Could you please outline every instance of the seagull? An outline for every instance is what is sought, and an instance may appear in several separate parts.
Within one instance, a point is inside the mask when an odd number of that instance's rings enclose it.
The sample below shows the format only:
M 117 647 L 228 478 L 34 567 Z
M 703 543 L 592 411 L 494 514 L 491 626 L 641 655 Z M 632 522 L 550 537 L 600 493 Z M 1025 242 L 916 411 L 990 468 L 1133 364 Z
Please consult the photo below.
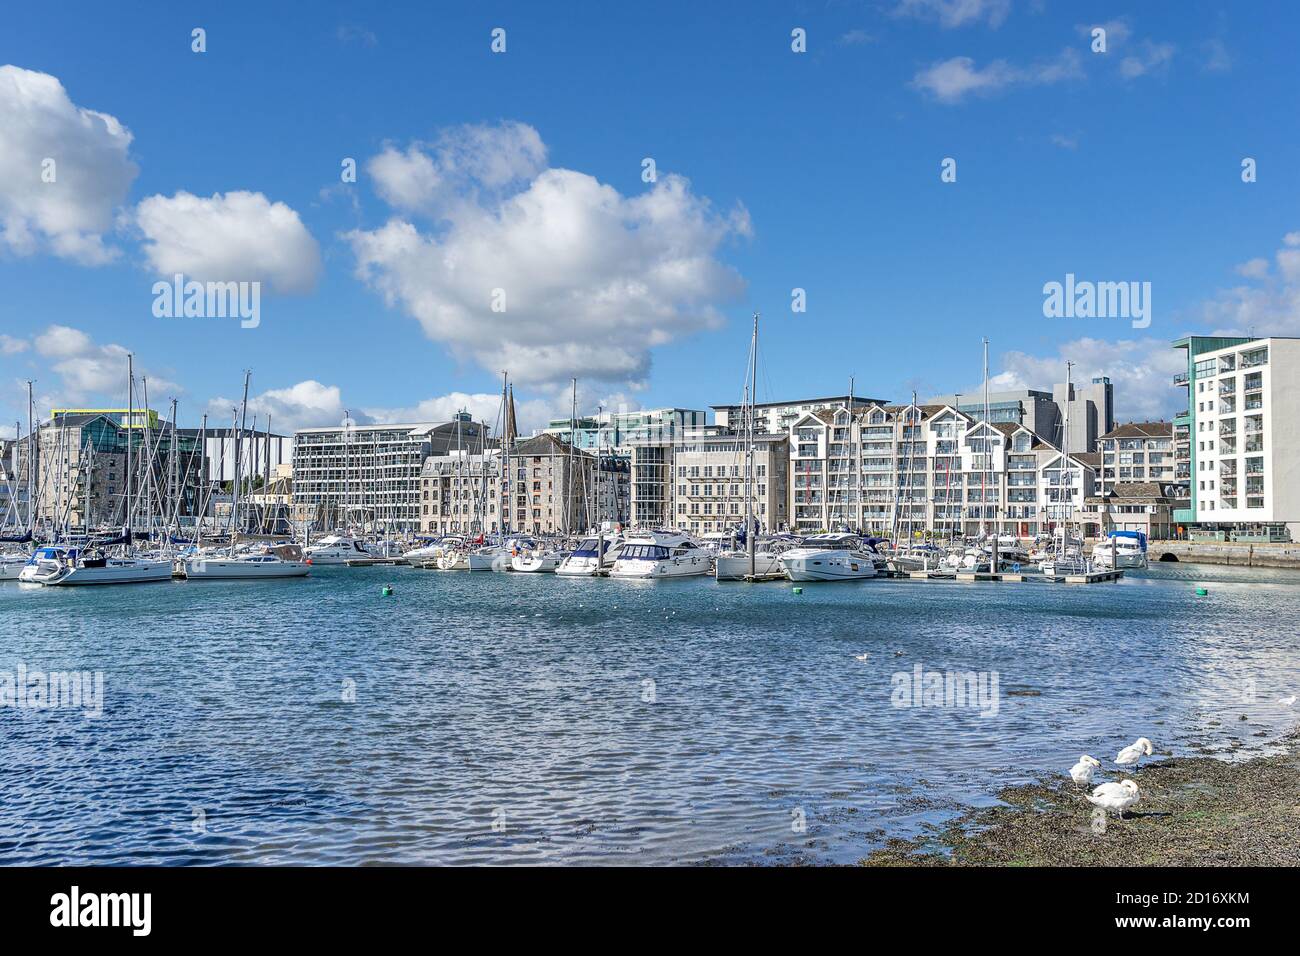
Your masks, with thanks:
M 1077 785 L 1084 786 L 1091 784 L 1095 769 L 1100 768 L 1101 762 L 1095 758 L 1085 754 L 1080 757 L 1079 762 L 1070 769 L 1069 773 L 1072 779 Z
M 867 653 L 863 653 L 858 655 L 855 655 L 854 659 L 861 662 L 866 662 L 869 658 L 870 655 Z
M 1126 779 L 1119 783 L 1111 782 L 1100 785 L 1092 793 L 1086 796 L 1089 802 L 1108 811 L 1117 810 L 1122 818 L 1127 809 L 1139 801 L 1140 797 L 1138 785 L 1130 779 Z
M 1293 694 L 1287 697 L 1281 698 L 1277 702 L 1287 707 L 1293 706 L 1297 700 L 1297 696 Z
M 1121 750 L 1115 759 L 1115 763 L 1120 766 L 1137 766 L 1142 756 L 1153 754 L 1153 747 L 1149 738 L 1141 737 L 1133 744 Z

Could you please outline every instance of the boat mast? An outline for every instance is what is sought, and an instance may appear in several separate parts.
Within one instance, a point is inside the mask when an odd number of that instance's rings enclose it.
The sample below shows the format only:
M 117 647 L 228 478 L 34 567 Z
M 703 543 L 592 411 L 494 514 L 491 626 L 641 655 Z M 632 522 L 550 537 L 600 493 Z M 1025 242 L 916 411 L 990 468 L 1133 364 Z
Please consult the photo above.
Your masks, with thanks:
M 756 388 L 756 365 L 758 341 L 758 329 L 760 314 L 756 311 L 753 317 L 749 375 L 750 381 L 748 389 L 748 413 L 746 419 L 747 436 L 746 477 L 746 543 L 748 563 L 748 572 L 751 578 L 756 575 L 756 557 L 754 509 L 754 493 L 756 489 L 754 478 L 755 442 L 754 431 Z
M 986 536 L 986 524 L 988 497 L 988 486 L 992 471 L 992 452 L 991 427 L 988 388 L 988 340 L 985 336 L 982 340 L 983 348 L 983 420 L 985 432 L 984 449 L 984 471 L 981 492 L 981 508 L 980 531 L 981 537 Z
M 36 482 L 35 477 L 37 465 L 36 454 L 37 445 L 34 440 L 33 423 L 33 381 L 27 380 L 28 398 L 28 456 L 27 460 L 28 496 L 28 529 L 34 536 L 36 524 Z
M 251 370 L 245 370 L 245 376 L 236 443 L 234 492 L 232 502 L 232 528 L 230 546 L 230 557 L 234 556 L 239 524 L 238 510 L 239 500 L 239 487 L 242 473 L 241 462 L 242 445 L 247 419 L 247 403 Z
M 125 558 L 130 542 L 133 522 L 132 517 L 132 446 L 133 440 L 131 428 L 134 417 L 134 395 L 133 354 L 128 352 L 128 414 L 126 424 L 126 463 L 125 474 L 126 482 L 124 506 L 124 513 L 126 529 L 122 554 Z
M 501 483 L 502 499 L 501 526 L 502 544 L 504 544 L 510 529 L 509 519 L 512 504 L 509 444 L 511 439 L 508 421 L 508 373 L 503 370 L 503 384 L 501 410 Z
M 1062 465 L 1061 474 L 1066 483 L 1065 492 L 1068 497 L 1064 511 L 1061 556 L 1068 545 L 1069 525 L 1073 502 L 1072 489 L 1069 472 L 1069 435 L 1071 392 L 1071 373 L 1073 362 L 1067 361 L 1066 365 L 1067 371 L 1066 377 L 1064 427 L 1062 438 Z M 1080 553 L 1082 557 L 1082 547 Z

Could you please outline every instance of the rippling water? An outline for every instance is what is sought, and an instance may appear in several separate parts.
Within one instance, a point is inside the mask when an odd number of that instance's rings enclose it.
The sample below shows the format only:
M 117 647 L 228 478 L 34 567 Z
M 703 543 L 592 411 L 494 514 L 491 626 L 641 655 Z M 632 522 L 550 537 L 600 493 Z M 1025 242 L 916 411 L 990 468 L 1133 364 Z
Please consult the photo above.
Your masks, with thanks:
M 877 581 L 804 586 L 723 584 L 704 578 L 647 583 L 531 575 L 321 567 L 307 580 L 251 583 L 179 583 L 94 589 L 0 585 L 0 675 L 27 669 L 103 671 L 104 714 L 0 707 L 0 863 L 277 863 L 282 864 L 852 862 L 891 835 L 908 835 L 1020 780 L 1069 767 L 1083 751 L 1108 759 L 1141 734 L 1164 752 L 1254 753 L 1295 723 L 1295 713 L 1276 702 L 1300 685 L 1300 574 L 1187 565 L 1090 587 Z M 984 718 L 974 708 L 895 708 L 891 674 L 927 669 L 998 672 L 998 713 Z

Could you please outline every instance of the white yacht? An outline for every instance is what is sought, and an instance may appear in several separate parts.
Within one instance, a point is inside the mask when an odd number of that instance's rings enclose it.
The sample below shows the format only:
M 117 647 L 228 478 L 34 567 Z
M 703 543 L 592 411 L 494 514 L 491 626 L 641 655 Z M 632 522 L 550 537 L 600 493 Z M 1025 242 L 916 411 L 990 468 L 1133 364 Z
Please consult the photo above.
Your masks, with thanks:
M 913 544 L 896 548 L 887 554 L 889 566 L 894 570 L 903 571 L 924 571 L 939 570 L 944 557 L 944 551 L 933 544 Z
M 11 552 L 0 553 L 0 581 L 17 581 L 21 572 L 30 559 L 30 555 Z
M 331 534 L 305 549 L 305 558 L 311 565 L 345 565 L 349 560 L 370 559 L 380 557 L 366 542 L 345 534 Z
M 867 550 L 858 536 L 846 533 L 831 533 L 811 536 L 805 539 L 802 546 L 782 553 L 780 560 L 791 580 L 796 582 L 852 580 L 876 577 L 875 559 L 877 555 Z
M 296 545 L 286 544 L 235 554 L 197 554 L 186 559 L 183 564 L 184 575 L 191 580 L 225 580 L 306 577 L 311 571 L 310 565 L 306 563 L 302 550 Z
M 550 550 L 532 549 L 523 551 L 513 556 L 511 560 L 511 569 L 517 572 L 554 573 L 567 556 L 567 552 L 560 550 Z
M 1091 567 L 1080 548 L 1073 546 L 1067 546 L 1042 563 L 1040 567 L 1044 575 L 1050 577 L 1058 577 L 1066 575 L 1084 574 L 1091 571 Z
M 1103 569 L 1143 569 L 1148 566 L 1147 541 L 1145 533 L 1136 531 L 1112 531 L 1106 540 L 1097 544 L 1092 551 L 1092 558 L 1096 566 Z
M 99 585 L 171 581 L 173 563 L 169 560 L 154 560 L 131 557 L 107 557 L 96 551 L 88 555 L 74 548 L 44 547 L 36 550 L 18 577 L 19 582 L 44 584 L 50 586 Z
M 755 542 L 754 570 L 755 576 L 785 576 L 785 569 L 781 562 L 781 555 L 798 545 L 798 541 L 791 537 L 761 539 Z M 719 581 L 731 581 L 744 580 L 750 573 L 749 557 L 746 549 L 742 547 L 721 552 L 715 558 L 715 578 Z
M 612 534 L 603 538 L 592 536 L 583 539 L 575 550 L 562 560 L 555 570 L 556 575 L 567 576 L 592 576 L 611 568 L 618 556 L 623 545 L 623 539 L 618 534 Z
M 424 568 L 437 567 L 438 559 L 451 550 L 463 545 L 465 539 L 460 536 L 449 536 L 442 539 L 405 552 L 401 555 L 411 566 Z
M 708 574 L 712 569 L 712 558 L 709 552 L 683 533 L 666 531 L 652 531 L 628 536 L 610 570 L 610 578 L 654 578 L 687 576 Z

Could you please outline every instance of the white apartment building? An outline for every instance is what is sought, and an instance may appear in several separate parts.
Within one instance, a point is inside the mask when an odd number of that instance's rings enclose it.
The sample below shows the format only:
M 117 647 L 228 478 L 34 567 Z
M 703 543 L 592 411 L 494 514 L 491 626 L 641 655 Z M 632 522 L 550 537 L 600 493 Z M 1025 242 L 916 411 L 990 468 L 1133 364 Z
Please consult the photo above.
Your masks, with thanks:
M 1199 526 L 1238 535 L 1279 537 L 1289 528 L 1293 539 L 1300 533 L 1300 484 L 1295 477 L 1300 466 L 1300 338 L 1222 339 L 1192 337 L 1174 344 L 1189 351 L 1189 372 L 1179 383 L 1188 386 L 1188 412 L 1180 418 L 1188 427 L 1191 520 Z
M 756 403 L 754 407 L 755 433 L 788 433 L 790 426 L 798 419 L 810 413 L 843 407 L 864 408 L 869 406 L 886 404 L 886 400 L 842 395 L 810 398 L 779 402 Z M 715 413 L 716 426 L 726 429 L 738 430 L 744 426 L 744 405 L 711 405 Z
M 752 495 L 755 517 L 760 531 L 775 531 L 787 526 L 789 450 L 788 439 L 784 434 L 754 435 L 754 472 L 751 483 L 746 480 L 748 440 L 745 436 L 722 432 L 715 428 L 678 443 L 672 447 L 672 519 L 664 525 L 695 534 L 728 532 L 744 526 L 747 497 Z
M 994 529 L 1029 537 L 1075 517 L 1093 488 L 1093 464 L 1073 454 L 1066 464 L 1061 453 L 1025 426 L 1008 422 L 980 422 L 948 405 L 872 405 L 851 415 L 846 407 L 816 411 L 793 422 L 790 433 L 791 528 L 800 534 L 845 527 L 883 537 L 915 537 L 930 531 L 939 535 L 971 535 Z
M 1101 494 L 1112 492 L 1118 483 L 1151 482 L 1163 485 L 1175 483 L 1174 425 L 1171 421 L 1129 423 L 1117 426 L 1098 440 L 1098 448 L 1102 460 L 1098 478 Z
M 360 425 L 302 429 L 295 433 L 293 451 L 293 497 L 296 515 L 308 517 L 319 530 L 342 526 L 363 526 L 397 532 L 416 532 L 422 523 L 419 508 L 422 469 L 426 457 L 459 448 L 467 452 L 480 450 L 486 440 L 486 428 L 463 414 L 458 420 L 443 423 Z

